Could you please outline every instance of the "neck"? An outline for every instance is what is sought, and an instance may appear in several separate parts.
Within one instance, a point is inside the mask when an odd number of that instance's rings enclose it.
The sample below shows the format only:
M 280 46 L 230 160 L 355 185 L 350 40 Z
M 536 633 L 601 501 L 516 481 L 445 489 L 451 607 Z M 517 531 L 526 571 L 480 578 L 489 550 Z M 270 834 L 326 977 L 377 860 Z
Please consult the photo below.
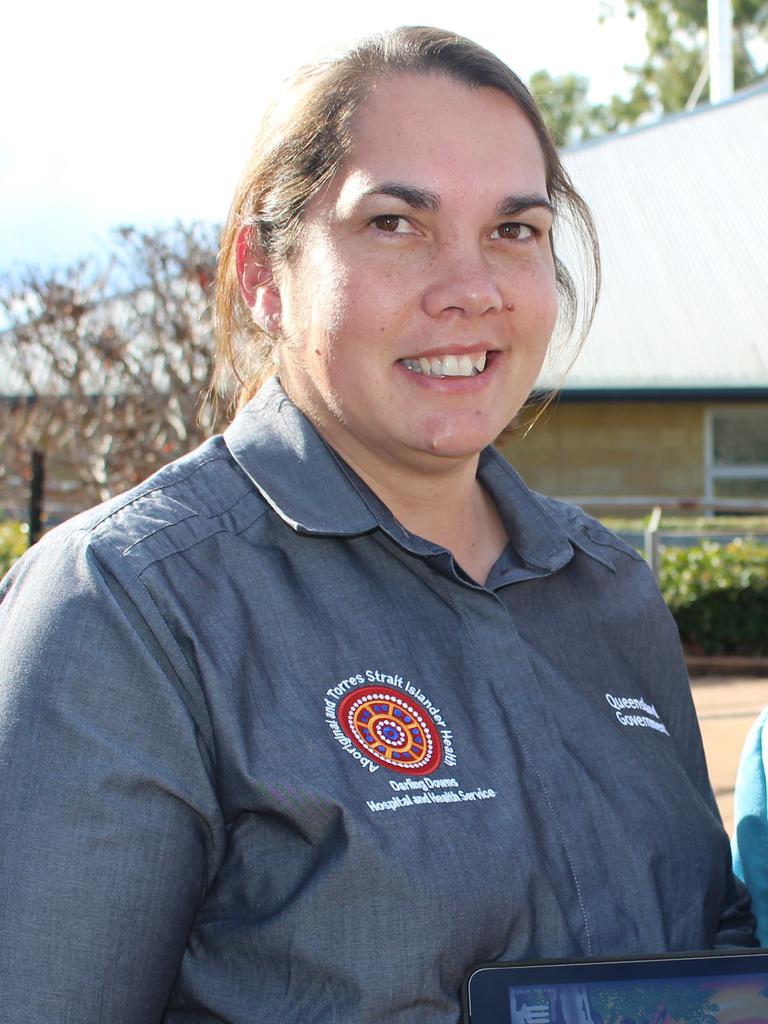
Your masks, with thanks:
M 477 478 L 478 454 L 459 460 L 440 459 L 440 465 L 431 472 L 399 465 L 396 474 L 390 468 L 359 464 L 345 452 L 343 456 L 355 471 L 386 505 L 403 526 L 411 532 L 450 551 L 462 569 L 478 582 L 484 583 L 492 566 L 505 546 L 508 539 L 494 502 Z

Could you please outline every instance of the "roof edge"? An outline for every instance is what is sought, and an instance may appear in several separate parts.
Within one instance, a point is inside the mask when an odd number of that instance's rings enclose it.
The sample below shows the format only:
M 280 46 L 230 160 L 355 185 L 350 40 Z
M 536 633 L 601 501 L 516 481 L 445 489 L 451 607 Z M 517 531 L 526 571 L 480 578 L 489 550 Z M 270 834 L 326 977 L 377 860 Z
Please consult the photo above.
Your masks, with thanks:
M 566 158 L 587 149 L 592 148 L 665 126 L 676 121 L 703 116 L 748 100 L 759 94 L 768 92 L 768 76 L 766 78 L 750 86 L 743 88 L 718 104 L 702 103 L 690 110 L 683 110 L 665 114 L 651 122 L 636 125 L 625 131 L 610 132 L 580 143 L 560 149 L 561 157 Z
M 576 403 L 625 402 L 693 402 L 717 400 L 722 401 L 768 402 L 768 386 L 760 387 L 749 386 L 733 387 L 723 386 L 695 387 L 674 386 L 668 387 L 640 387 L 632 388 L 606 387 L 564 388 L 556 393 L 556 400 L 560 402 Z M 545 399 L 550 392 L 533 392 L 530 401 L 534 403 Z

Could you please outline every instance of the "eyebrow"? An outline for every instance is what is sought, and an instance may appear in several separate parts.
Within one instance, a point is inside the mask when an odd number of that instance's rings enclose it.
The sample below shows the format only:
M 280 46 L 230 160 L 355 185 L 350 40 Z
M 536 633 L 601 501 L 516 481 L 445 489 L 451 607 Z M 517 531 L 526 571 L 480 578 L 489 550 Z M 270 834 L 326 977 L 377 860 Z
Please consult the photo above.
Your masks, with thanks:
M 496 212 L 498 216 L 503 217 L 514 216 L 529 209 L 538 207 L 546 209 L 554 216 L 555 211 L 552 203 L 543 195 L 536 193 L 529 194 L 515 194 L 507 196 L 497 204 Z
M 362 197 L 377 195 L 390 196 L 401 200 L 414 209 L 436 212 L 441 208 L 441 199 L 437 194 L 428 189 L 394 181 L 386 181 L 362 192 Z M 526 210 L 537 207 L 547 209 L 553 216 L 555 211 L 552 203 L 543 195 L 536 193 L 525 193 L 523 194 L 512 194 L 503 198 L 496 206 L 496 214 L 501 217 L 514 216 Z
M 361 196 L 381 195 L 390 196 L 401 200 L 414 209 L 427 210 L 435 213 L 440 209 L 441 201 L 437 194 L 427 189 L 392 181 L 386 181 L 365 191 Z

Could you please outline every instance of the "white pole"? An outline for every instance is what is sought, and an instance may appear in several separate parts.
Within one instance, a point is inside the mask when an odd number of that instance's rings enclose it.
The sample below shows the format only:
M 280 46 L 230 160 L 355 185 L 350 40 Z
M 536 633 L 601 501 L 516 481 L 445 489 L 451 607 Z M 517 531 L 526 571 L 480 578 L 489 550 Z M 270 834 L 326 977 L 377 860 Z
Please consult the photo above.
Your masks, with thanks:
M 711 104 L 717 104 L 733 95 L 733 18 L 731 0 L 708 0 L 708 23 L 710 84 L 709 91 Z

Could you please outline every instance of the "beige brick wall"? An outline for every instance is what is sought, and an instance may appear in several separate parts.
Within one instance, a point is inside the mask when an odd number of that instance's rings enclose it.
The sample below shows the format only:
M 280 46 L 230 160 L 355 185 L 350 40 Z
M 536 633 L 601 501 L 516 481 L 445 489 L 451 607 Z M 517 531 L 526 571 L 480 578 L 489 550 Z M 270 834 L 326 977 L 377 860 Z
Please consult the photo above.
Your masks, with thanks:
M 700 496 L 704 493 L 704 411 L 705 403 L 618 403 L 564 403 L 550 407 L 526 435 L 519 427 L 511 436 L 502 437 L 497 445 L 533 489 L 556 496 L 625 496 L 629 495 Z

